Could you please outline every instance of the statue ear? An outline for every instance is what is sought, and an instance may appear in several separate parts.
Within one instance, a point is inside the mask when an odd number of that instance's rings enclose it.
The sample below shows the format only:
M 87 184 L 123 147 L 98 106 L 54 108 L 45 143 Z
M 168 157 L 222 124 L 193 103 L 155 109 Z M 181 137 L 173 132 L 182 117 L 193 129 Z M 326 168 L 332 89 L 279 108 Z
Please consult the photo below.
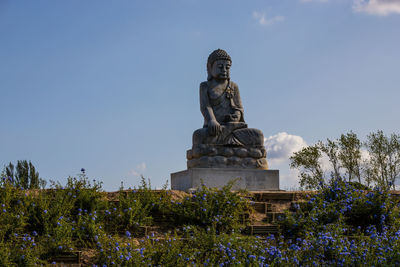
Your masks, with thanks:
M 211 70 L 211 66 L 208 62 L 207 65 L 207 79 L 208 81 L 212 79 Z

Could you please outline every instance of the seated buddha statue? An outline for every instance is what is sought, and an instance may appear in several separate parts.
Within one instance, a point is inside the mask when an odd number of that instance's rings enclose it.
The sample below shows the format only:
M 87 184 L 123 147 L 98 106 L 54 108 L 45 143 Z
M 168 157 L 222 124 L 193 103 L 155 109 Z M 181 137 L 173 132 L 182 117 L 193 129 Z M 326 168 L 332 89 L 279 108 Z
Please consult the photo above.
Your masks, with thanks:
M 235 146 L 258 145 L 263 145 L 264 139 L 261 130 L 248 128 L 244 120 L 244 112 L 238 86 L 237 84 L 230 80 L 230 68 L 232 63 L 231 58 L 225 50 L 219 49 L 211 53 L 208 58 L 207 65 L 208 79 L 200 84 L 200 108 L 204 118 L 204 123 L 203 128 L 194 132 L 193 137 L 193 145 L 200 144 L 228 145 Z
M 190 162 L 196 166 L 210 165 L 210 156 L 216 157 L 220 164 L 215 164 L 218 166 L 226 165 L 226 159 L 217 156 L 227 157 L 241 155 L 243 159 L 251 154 L 253 158 L 264 160 L 253 165 L 266 169 L 266 153 L 263 145 L 264 141 L 263 133 L 259 129 L 248 128 L 244 120 L 244 111 L 241 100 L 238 85 L 230 80 L 230 69 L 232 62 L 231 58 L 225 50 L 217 49 L 210 54 L 207 61 L 207 70 L 208 76 L 207 81 L 200 83 L 200 109 L 204 119 L 203 128 L 196 130 L 193 134 L 193 145 L 192 150 L 188 151 L 188 160 L 203 157 L 202 161 L 196 159 L 198 163 Z M 236 163 L 242 161 L 234 159 Z

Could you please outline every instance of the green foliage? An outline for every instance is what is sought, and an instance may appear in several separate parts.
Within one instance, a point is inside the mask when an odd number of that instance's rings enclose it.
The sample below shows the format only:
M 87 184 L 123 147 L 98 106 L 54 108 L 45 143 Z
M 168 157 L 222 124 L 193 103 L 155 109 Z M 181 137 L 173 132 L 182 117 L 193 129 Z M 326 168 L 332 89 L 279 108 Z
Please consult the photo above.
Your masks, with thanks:
M 308 146 L 297 152 L 295 152 L 291 158 L 291 168 L 299 169 L 300 187 L 307 189 L 318 189 L 323 185 L 331 180 L 335 180 L 346 179 L 350 182 L 357 182 L 368 187 L 375 185 L 382 187 L 395 189 L 395 180 L 400 176 L 400 136 L 395 134 L 386 137 L 381 130 L 367 136 L 367 142 L 361 142 L 355 133 L 351 132 L 344 134 L 337 140 L 332 140 L 328 139 L 324 142 L 319 141 L 316 145 Z M 322 158 L 327 158 L 330 164 L 329 167 L 322 165 Z M 325 175 L 330 172 L 329 176 Z
M 193 266 L 197 265 L 212 266 L 216 266 L 224 263 L 227 265 L 244 265 L 250 259 L 248 266 L 258 266 L 259 262 L 253 254 L 261 252 L 261 246 L 258 250 L 258 245 L 262 245 L 261 241 L 253 237 L 246 237 L 236 233 L 230 234 L 218 234 L 214 231 L 192 226 L 187 226 L 181 236 L 176 233 L 170 235 L 168 234 L 161 239 L 154 237 L 144 238 L 138 247 L 125 238 L 124 239 L 104 236 L 99 243 L 100 250 L 97 261 L 100 264 L 126 266 L 142 266 L 146 265 L 157 266 Z
M 393 189 L 395 189 L 394 185 L 395 179 L 399 177 L 400 171 L 400 136 L 396 134 L 393 134 L 389 136 L 385 136 L 382 131 L 377 131 L 376 133 L 372 133 L 368 135 L 367 140 L 365 144 L 369 152 L 370 158 L 370 163 L 368 167 L 368 174 L 370 175 L 370 179 L 376 182 L 379 186 L 384 187 L 389 187 L 393 186 Z
M 323 182 L 323 171 L 320 163 L 321 155 L 320 147 L 317 145 L 313 145 L 315 146 L 310 146 L 306 147 L 299 151 L 294 153 L 290 158 L 291 162 L 291 168 L 296 168 L 300 169 L 300 186 L 309 189 L 314 189 L 319 187 L 317 186 Z
M 237 192 L 232 192 L 231 189 L 235 181 L 232 181 L 221 189 L 208 188 L 203 185 L 189 197 L 186 197 L 182 203 L 178 202 L 173 211 L 176 215 L 176 223 L 181 224 L 189 224 L 215 228 L 219 232 L 226 232 L 228 233 L 239 229 L 244 226 L 243 221 L 244 212 L 250 209 L 249 201 L 245 199 Z
M 339 145 L 338 158 L 342 165 L 342 166 L 346 171 L 345 175 L 348 177 L 349 182 L 356 178 L 360 184 L 361 182 L 360 170 L 361 160 L 361 142 L 358 138 L 356 134 L 352 132 L 346 134 L 342 134 L 338 142 Z
M 26 222 L 28 212 L 28 208 L 29 202 L 27 201 L 23 191 L 14 187 L 9 183 L 5 183 L 0 189 L 0 229 L 0 240 L 9 240 L 13 233 L 23 231 L 27 223 Z
M 41 263 L 43 259 L 47 259 L 54 255 L 72 251 L 77 246 L 94 244 L 94 236 L 98 233 L 93 229 L 92 220 L 93 216 L 90 212 L 96 213 L 96 209 L 101 209 L 106 203 L 101 194 L 101 183 L 90 183 L 85 175 L 81 174 L 78 178 L 69 178 L 65 187 L 52 182 L 51 188 L 44 190 L 24 190 L 17 186 L 9 179 L 3 179 L 0 188 L 0 204 L 2 208 L 0 214 L 0 253 L 5 256 L 2 262 L 8 262 L 21 266 L 30 266 Z M 88 216 L 82 216 L 81 212 L 84 208 Z M 34 240 L 39 238 L 40 244 Z M 11 247 L 11 251 L 6 249 Z M 90 216 L 90 220 L 86 217 Z
M 389 192 L 378 187 L 370 191 L 366 191 L 359 189 L 352 184 L 339 180 L 335 180 L 310 197 L 309 201 L 296 206 L 295 212 L 287 212 L 285 217 L 280 222 L 284 235 L 287 237 L 295 238 L 299 237 L 304 238 L 307 234 L 325 231 L 328 227 L 330 231 L 339 234 L 353 234 L 358 235 L 360 231 L 364 231 L 370 227 L 382 231 L 386 225 L 392 225 L 398 217 L 399 213 L 398 208 L 391 198 Z
M 165 189 L 156 191 L 151 189 L 150 181 L 146 181 L 143 176 L 141 179 L 141 185 L 137 188 L 126 190 L 121 187 L 119 192 L 117 201 L 111 201 L 107 209 L 104 211 L 103 220 L 105 224 L 105 230 L 112 232 L 120 232 L 130 231 L 134 234 L 140 232 L 139 229 L 142 226 L 147 226 L 152 224 L 153 220 L 153 215 L 162 215 L 162 213 L 168 213 L 171 209 L 171 198 L 169 193 Z
M 46 183 L 43 179 L 39 178 L 39 174 L 36 170 L 32 163 L 25 160 L 18 160 L 16 167 L 10 162 L 8 166 L 6 166 L 4 172 L 8 181 L 12 183 L 14 186 L 19 187 L 25 189 L 36 189 L 40 188 L 40 186 L 44 187 Z
M 0 244 L 0 266 L 17 266 L 16 264 L 12 262 L 11 257 L 11 249 L 7 244 L 1 243 Z
M 45 263 L 54 256 L 71 252 L 83 247 L 97 249 L 102 261 L 101 251 L 105 251 L 107 246 L 113 245 L 113 254 L 120 256 L 113 240 L 124 240 L 120 246 L 126 246 L 125 250 L 134 249 L 126 239 L 141 236 L 143 232 L 141 227 L 153 225 L 155 218 L 164 220 L 168 224 L 175 226 L 181 225 L 184 229 L 174 241 L 181 240 L 182 237 L 193 240 L 192 236 L 202 236 L 202 242 L 198 244 L 198 249 L 211 248 L 217 235 L 225 232 L 230 233 L 239 231 L 243 226 L 244 213 L 250 211 L 248 200 L 243 198 L 241 193 L 231 191 L 232 183 L 220 190 L 207 188 L 205 186 L 185 198 L 176 196 L 172 198 L 171 192 L 164 189 L 160 190 L 152 190 L 149 182 L 142 178 L 142 183 L 138 188 L 126 190 L 121 189 L 116 195 L 115 201 L 108 201 L 102 191 L 101 182 L 90 181 L 83 171 L 77 178 L 69 177 L 65 186 L 51 181 L 50 189 L 38 190 L 24 190 L 20 187 L 16 187 L 9 179 L 2 179 L 0 189 L 0 202 L 1 206 L 0 217 L 0 248 L 1 264 L 8 266 L 29 266 Z M 151 241 L 145 242 L 148 249 L 146 262 L 150 264 L 154 262 L 165 263 L 176 261 L 176 255 L 182 252 L 180 246 L 172 245 L 170 254 L 166 254 L 162 249 L 164 245 L 157 243 L 156 249 L 150 250 Z M 181 258 L 178 262 L 182 266 L 188 262 Z M 136 253 L 140 258 L 140 252 L 134 250 L 131 255 Z M 186 248 L 187 243 L 179 241 Z M 126 264 L 122 258 L 119 262 Z
M 244 214 L 252 212 L 246 193 L 231 191 L 233 182 L 220 190 L 203 186 L 190 194 L 173 192 L 165 190 L 152 190 L 149 182 L 142 178 L 142 184 L 137 188 L 117 191 L 112 199 L 107 199 L 98 181 L 90 182 L 84 172 L 76 178 L 70 177 L 65 186 L 53 182 L 48 190 L 23 190 L 4 178 L 0 185 L 0 266 L 47 266 L 54 256 L 66 254 L 89 247 L 94 254 L 90 264 L 101 266 L 239 266 L 357 266 L 361 263 L 367 266 L 400 266 L 400 220 L 398 203 L 391 197 L 387 187 L 368 190 L 358 181 L 346 182 L 334 174 L 328 182 L 318 181 L 319 192 L 310 193 L 305 202 L 299 202 L 291 212 L 287 212 L 280 222 L 280 233 L 262 238 L 242 235 L 240 231 L 246 224 Z M 154 233 L 143 234 L 141 226 L 152 226 L 161 219 L 167 228 Z M 335 146 L 330 144 L 327 151 L 333 155 L 339 155 L 340 145 Z
M 340 170 L 341 166 L 339 164 L 339 145 L 337 141 L 333 141 L 328 138 L 326 143 L 324 143 L 320 141 L 317 146 L 322 152 L 326 154 L 330 161 L 332 165 L 333 171 L 331 174 L 332 179 L 340 179 Z M 315 163 L 319 165 L 319 162 Z M 343 155 L 343 152 L 340 154 Z M 322 174 L 319 176 L 322 177 Z M 298 166 L 293 166 L 296 167 Z

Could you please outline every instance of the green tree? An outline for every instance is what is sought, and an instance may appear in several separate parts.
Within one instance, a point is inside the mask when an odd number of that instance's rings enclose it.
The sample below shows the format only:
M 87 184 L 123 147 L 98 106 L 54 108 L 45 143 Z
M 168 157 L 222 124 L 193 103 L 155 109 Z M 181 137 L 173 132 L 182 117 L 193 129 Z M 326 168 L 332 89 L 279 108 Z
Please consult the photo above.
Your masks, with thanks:
M 346 171 L 346 175 L 350 183 L 353 179 L 357 179 L 360 184 L 361 182 L 360 168 L 361 164 L 361 147 L 362 143 L 358 138 L 356 134 L 351 131 L 345 135 L 343 133 L 338 141 L 339 147 L 338 159 L 340 160 L 341 164 Z
M 361 142 L 353 131 L 346 134 L 342 134 L 340 138 L 336 140 L 331 140 L 329 139 L 325 142 L 320 141 L 315 145 L 303 148 L 303 149 L 293 154 L 290 165 L 293 168 L 299 169 L 300 173 L 300 187 L 308 189 L 317 189 L 320 183 L 330 179 L 324 176 L 326 172 L 321 163 L 321 159 L 326 156 L 332 167 L 330 178 L 338 180 L 346 176 L 350 182 L 351 180 L 356 179 L 361 183 L 361 176 L 360 172 L 361 168 Z M 341 170 L 345 171 L 344 175 L 341 174 Z
M 330 176 L 335 179 L 339 179 L 341 178 L 340 171 L 341 167 L 338 155 L 339 151 L 339 146 L 337 141 L 333 140 L 327 139 L 327 143 L 324 143 L 320 141 L 318 144 L 318 146 L 322 152 L 324 152 L 327 156 L 329 160 L 332 165 L 333 171 Z
M 366 142 L 361 142 L 355 133 L 351 132 L 341 135 L 339 139 L 333 140 L 327 139 L 326 143 L 320 141 L 315 145 L 306 147 L 292 155 L 290 167 L 295 168 L 299 170 L 300 186 L 307 189 L 317 189 L 320 182 L 324 182 L 329 179 L 323 175 L 328 172 L 323 168 L 321 159 L 326 157 L 330 162 L 332 169 L 330 178 L 338 180 L 346 178 L 350 182 L 364 183 L 368 186 L 375 184 L 387 188 L 391 188 L 395 189 L 395 182 L 400 174 L 400 135 L 394 134 L 387 136 L 381 131 L 369 134 Z M 369 157 L 362 158 L 362 148 L 365 147 Z
M 391 134 L 389 137 L 384 135 L 383 131 L 377 131 L 376 133 L 372 133 L 367 136 L 367 140 L 365 144 L 370 156 L 368 167 L 368 172 L 374 182 L 381 186 L 388 187 L 396 188 L 394 184 L 397 177 L 398 179 L 400 172 L 400 136 L 396 134 Z
M 294 153 L 290 158 L 291 163 L 290 164 L 290 168 L 295 168 L 300 170 L 300 187 L 307 189 L 316 189 L 319 185 L 319 184 L 324 182 L 324 173 L 321 166 L 320 162 L 321 156 L 321 151 L 319 145 L 310 146 L 306 147 L 299 151 Z
M 46 183 L 44 179 L 39 178 L 39 174 L 32 163 L 25 160 L 19 160 L 15 167 L 11 162 L 6 166 L 4 171 L 5 175 L 11 179 L 16 187 L 20 187 L 24 189 L 36 189 L 41 187 L 44 187 Z

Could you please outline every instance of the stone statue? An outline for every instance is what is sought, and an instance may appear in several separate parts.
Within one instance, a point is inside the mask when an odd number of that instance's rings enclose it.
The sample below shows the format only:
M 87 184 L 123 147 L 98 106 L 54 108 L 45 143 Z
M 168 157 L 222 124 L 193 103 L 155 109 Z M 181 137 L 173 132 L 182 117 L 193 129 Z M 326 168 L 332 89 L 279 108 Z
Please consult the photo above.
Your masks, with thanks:
M 213 167 L 246 168 L 267 169 L 266 152 L 264 145 L 264 139 L 263 134 L 259 129 L 248 128 L 244 120 L 244 111 L 241 100 L 238 85 L 230 80 L 230 69 L 232 62 L 231 57 L 223 49 L 217 49 L 209 55 L 207 63 L 207 70 L 208 76 L 207 81 L 200 83 L 200 108 L 204 118 L 204 123 L 203 128 L 196 130 L 193 134 L 193 144 L 192 149 L 187 151 L 188 168 L 208 168 Z

